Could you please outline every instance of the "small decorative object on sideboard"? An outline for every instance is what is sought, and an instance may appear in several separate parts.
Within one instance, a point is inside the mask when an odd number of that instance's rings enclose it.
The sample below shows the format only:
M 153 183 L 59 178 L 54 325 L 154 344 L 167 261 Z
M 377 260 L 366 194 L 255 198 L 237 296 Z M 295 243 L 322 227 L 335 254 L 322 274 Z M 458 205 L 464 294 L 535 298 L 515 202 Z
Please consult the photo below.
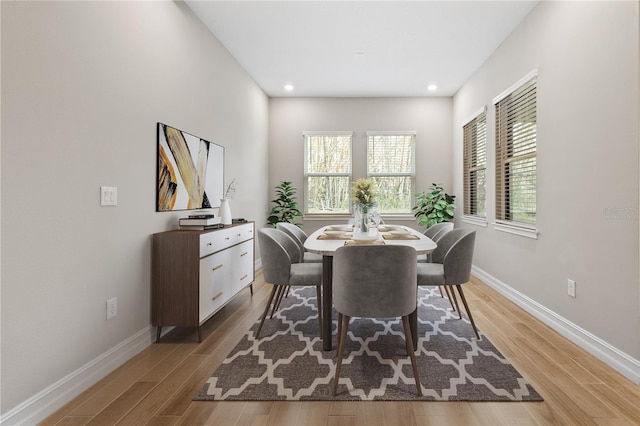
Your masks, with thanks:
M 237 184 L 235 177 L 227 187 L 224 194 L 224 198 L 220 199 L 221 203 L 219 210 L 219 214 L 221 221 L 223 225 L 232 225 L 232 216 L 229 204 L 229 200 L 232 199 L 235 194 Z
M 224 228 L 224 225 L 220 223 L 216 224 L 210 225 L 180 225 L 179 228 L 181 230 L 193 230 L 197 231 L 212 230 L 217 229 Z
M 214 215 L 195 215 L 185 218 L 179 218 L 179 228 L 185 230 L 199 230 L 214 229 L 222 227 L 220 218 L 214 217 Z M 199 217 L 201 216 L 207 216 L 205 217 Z

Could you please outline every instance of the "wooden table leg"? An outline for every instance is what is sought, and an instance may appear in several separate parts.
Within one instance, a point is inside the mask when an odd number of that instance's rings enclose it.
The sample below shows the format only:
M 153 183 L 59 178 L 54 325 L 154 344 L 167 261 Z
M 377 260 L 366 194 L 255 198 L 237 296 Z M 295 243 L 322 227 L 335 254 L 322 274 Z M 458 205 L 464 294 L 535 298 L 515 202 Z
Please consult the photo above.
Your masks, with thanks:
M 332 270 L 333 256 L 323 256 L 322 291 L 323 325 L 323 348 L 326 352 L 332 350 L 332 311 L 333 307 L 332 298 Z

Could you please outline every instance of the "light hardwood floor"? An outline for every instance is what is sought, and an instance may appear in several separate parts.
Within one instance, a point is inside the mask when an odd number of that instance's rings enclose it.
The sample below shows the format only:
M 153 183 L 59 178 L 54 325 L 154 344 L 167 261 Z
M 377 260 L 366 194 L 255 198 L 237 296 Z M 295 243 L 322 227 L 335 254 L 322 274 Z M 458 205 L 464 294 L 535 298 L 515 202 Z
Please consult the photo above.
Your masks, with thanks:
M 640 425 L 640 387 L 616 372 L 523 311 L 486 285 L 474 278 L 464 288 L 478 327 L 537 390 L 546 401 L 525 403 L 505 402 L 196 402 L 191 400 L 201 386 L 262 312 L 270 286 L 264 285 L 262 275 L 257 273 L 253 298 L 247 289 L 203 326 L 203 342 L 198 345 L 195 330 L 174 330 L 158 344 L 153 344 L 41 423 L 45 425 L 262 425 L 396 425 L 400 426 L 415 425 Z

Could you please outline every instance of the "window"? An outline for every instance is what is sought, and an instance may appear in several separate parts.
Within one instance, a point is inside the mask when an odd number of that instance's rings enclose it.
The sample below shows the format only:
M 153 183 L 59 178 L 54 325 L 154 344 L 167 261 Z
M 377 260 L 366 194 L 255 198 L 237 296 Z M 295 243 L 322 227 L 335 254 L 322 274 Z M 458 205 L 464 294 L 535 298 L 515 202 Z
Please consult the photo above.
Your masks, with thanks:
M 536 148 L 537 130 L 536 107 L 537 79 L 535 71 L 518 83 L 503 96 L 494 100 L 496 115 L 496 220 L 498 224 L 502 221 L 509 225 L 535 229 L 536 221 Z
M 304 149 L 305 161 L 304 166 L 305 184 L 305 193 L 304 214 L 349 214 L 349 194 L 351 182 L 352 164 L 352 132 L 304 132 Z
M 380 213 L 395 214 L 410 214 L 415 190 L 415 132 L 367 132 L 367 177 L 373 178 L 378 187 L 378 208 Z
M 475 118 L 463 126 L 463 147 L 464 201 L 463 212 L 465 216 L 469 216 L 478 219 L 486 219 L 486 213 L 486 112 L 484 108 L 482 111 L 476 114 Z

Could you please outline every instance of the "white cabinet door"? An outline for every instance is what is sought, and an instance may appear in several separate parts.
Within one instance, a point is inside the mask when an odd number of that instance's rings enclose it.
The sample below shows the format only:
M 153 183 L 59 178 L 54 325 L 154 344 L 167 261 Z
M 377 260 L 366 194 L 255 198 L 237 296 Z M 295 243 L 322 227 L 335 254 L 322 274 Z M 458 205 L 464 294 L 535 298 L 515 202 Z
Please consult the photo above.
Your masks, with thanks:
M 230 250 L 224 250 L 200 260 L 200 273 L 199 314 L 199 321 L 201 322 L 208 318 L 233 296 L 233 292 L 230 285 L 233 270 Z
M 233 247 L 229 250 L 231 253 L 231 259 L 233 272 L 231 279 L 232 290 L 234 295 L 251 283 L 254 279 L 254 263 L 253 240 L 250 240 Z

